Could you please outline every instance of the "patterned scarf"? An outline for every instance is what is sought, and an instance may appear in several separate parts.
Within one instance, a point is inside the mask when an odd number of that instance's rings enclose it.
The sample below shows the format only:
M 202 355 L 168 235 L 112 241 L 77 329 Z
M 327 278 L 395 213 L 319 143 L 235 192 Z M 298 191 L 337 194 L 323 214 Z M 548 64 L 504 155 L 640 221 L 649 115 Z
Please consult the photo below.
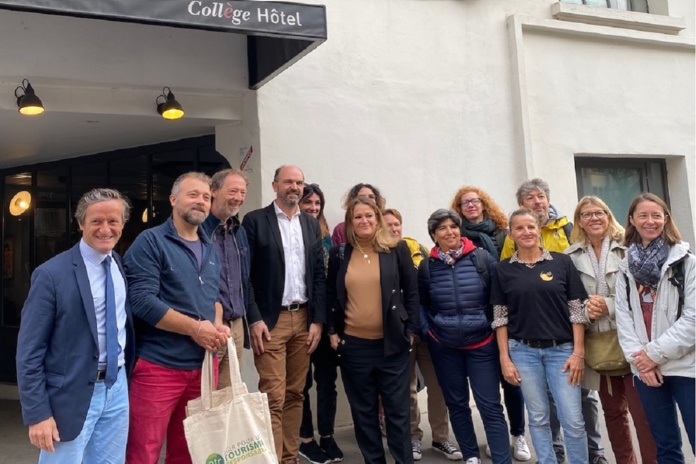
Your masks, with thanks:
M 472 223 L 465 219 L 462 219 L 461 231 L 462 235 L 470 239 L 475 243 L 480 243 L 493 257 L 497 262 L 499 259 L 499 253 L 492 239 L 492 235 L 496 230 L 496 225 L 487 215 L 482 222 L 476 223 Z M 497 245 L 502 246 L 502 244 Z
M 632 243 L 628 249 L 627 256 L 629 269 L 635 280 L 639 283 L 652 289 L 656 289 L 658 283 L 661 277 L 661 269 L 668 257 L 670 249 L 669 245 L 664 241 L 662 237 L 659 237 L 650 243 L 647 247 L 643 248 L 641 244 L 636 242 Z
M 587 252 L 589 255 L 591 264 L 595 275 L 596 285 L 595 291 L 597 295 L 606 297 L 610 295 L 609 289 L 606 280 L 606 263 L 609 252 L 609 246 L 611 240 L 609 236 L 605 236 L 601 248 L 599 261 L 598 261 L 592 244 L 587 244 Z
M 441 248 L 437 247 L 438 258 L 442 260 L 446 264 L 453 267 L 457 259 L 462 255 L 464 247 L 463 241 L 457 249 L 452 249 L 444 253 Z

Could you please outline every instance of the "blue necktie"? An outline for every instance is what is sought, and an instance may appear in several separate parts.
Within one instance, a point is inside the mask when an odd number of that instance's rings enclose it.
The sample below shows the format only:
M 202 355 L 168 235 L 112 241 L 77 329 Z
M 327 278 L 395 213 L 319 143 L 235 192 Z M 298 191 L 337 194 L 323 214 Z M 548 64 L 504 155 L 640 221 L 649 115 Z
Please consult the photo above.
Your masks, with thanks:
M 111 272 L 111 257 L 107 256 L 103 261 L 106 273 L 106 334 L 107 356 L 105 383 L 107 388 L 111 388 L 116 381 L 118 371 L 118 357 L 119 353 L 118 334 L 116 315 L 116 306 L 114 285 Z

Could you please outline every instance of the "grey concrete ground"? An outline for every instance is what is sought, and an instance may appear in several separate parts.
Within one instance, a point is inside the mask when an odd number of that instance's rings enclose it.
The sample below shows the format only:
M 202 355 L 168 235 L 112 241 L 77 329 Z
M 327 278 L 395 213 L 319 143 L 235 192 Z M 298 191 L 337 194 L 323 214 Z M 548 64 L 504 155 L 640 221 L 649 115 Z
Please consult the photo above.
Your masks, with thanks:
M 26 429 L 22 424 L 19 402 L 11 400 L 0 400 L 0 464 L 28 464 L 37 462 L 38 450 L 29 443 Z M 346 426 L 337 429 L 335 439 L 344 452 L 346 464 L 357 464 L 363 462 L 355 440 L 352 427 Z M 423 444 L 423 457 L 420 462 L 426 464 L 442 464 L 448 462 L 445 458 L 430 449 L 431 435 L 426 413 L 422 415 L 421 427 L 424 431 Z M 485 456 L 485 436 L 479 415 L 474 409 L 474 421 L 483 463 L 491 463 L 490 459 Z M 608 461 L 615 464 L 623 464 L 615 461 L 607 438 L 603 420 L 601 420 L 603 443 Z M 682 427 L 681 431 L 687 462 L 694 463 L 694 458 Z M 425 405 L 425 392 L 420 392 L 419 403 Z M 527 432 L 527 439 L 531 448 L 531 440 Z M 536 462 L 534 454 L 530 463 Z M 454 443 L 454 437 L 450 436 Z M 394 462 L 389 458 L 388 462 Z M 160 462 L 164 462 L 163 458 Z

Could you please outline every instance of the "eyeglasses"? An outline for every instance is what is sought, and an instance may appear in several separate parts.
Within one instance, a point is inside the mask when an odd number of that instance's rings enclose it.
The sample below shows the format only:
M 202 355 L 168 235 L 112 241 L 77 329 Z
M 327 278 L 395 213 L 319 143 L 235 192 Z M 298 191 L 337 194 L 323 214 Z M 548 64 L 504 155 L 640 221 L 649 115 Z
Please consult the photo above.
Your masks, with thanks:
M 462 206 L 467 206 L 471 204 L 471 205 L 478 206 L 481 202 L 481 200 L 477 198 L 473 199 L 465 200 L 460 201 L 459 205 Z
M 586 212 L 580 213 L 580 217 L 584 220 L 588 220 L 592 218 L 593 216 L 597 218 L 598 219 L 602 219 L 606 217 L 606 212 L 600 210 L 598 211 Z

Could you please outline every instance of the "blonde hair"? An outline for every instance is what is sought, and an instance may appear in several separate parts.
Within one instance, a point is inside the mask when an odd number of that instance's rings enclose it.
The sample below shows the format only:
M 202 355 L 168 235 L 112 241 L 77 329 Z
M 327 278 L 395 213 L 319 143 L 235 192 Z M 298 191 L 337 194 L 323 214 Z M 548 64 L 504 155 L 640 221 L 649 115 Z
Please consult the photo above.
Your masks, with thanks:
M 451 209 L 455 211 L 464 219 L 461 209 L 459 204 L 462 196 L 467 193 L 472 192 L 476 193 L 482 202 L 484 214 L 488 216 L 496 225 L 497 229 L 506 229 L 508 226 L 508 220 L 505 214 L 495 201 L 484 191 L 478 187 L 465 185 L 457 191 L 451 203 Z
M 377 221 L 376 231 L 372 239 L 372 246 L 378 252 L 382 252 L 389 253 L 390 249 L 395 247 L 398 241 L 390 235 L 381 210 L 374 202 L 362 197 L 357 197 L 348 204 L 345 217 L 345 229 L 347 242 L 355 247 L 357 244 L 357 239 L 353 225 L 353 213 L 355 208 L 359 205 L 364 205 L 369 206 L 371 210 L 375 213 L 375 217 Z
M 574 222 L 570 238 L 570 243 L 588 243 L 588 238 L 586 233 L 579 225 L 581 218 L 580 216 L 582 208 L 588 205 L 593 205 L 600 208 L 607 216 L 608 224 L 607 235 L 613 240 L 620 243 L 624 237 L 624 229 L 618 222 L 610 209 L 603 200 L 596 196 L 584 196 L 579 201 L 574 212 Z

